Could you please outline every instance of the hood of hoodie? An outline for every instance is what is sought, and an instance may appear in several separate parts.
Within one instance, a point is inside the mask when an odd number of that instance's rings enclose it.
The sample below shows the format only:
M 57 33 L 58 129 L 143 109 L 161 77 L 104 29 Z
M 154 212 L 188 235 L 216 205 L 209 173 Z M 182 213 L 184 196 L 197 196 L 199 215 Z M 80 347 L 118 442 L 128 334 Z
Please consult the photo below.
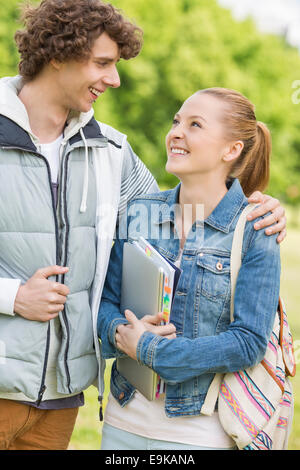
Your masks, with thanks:
M 5 77 L 0 80 L 0 146 L 8 147 L 15 146 L 32 151 L 37 151 L 39 148 L 39 139 L 31 130 L 28 114 L 26 108 L 18 96 L 22 86 L 22 77 L 18 76 L 14 77 Z M 88 175 L 89 160 L 88 155 L 88 147 L 107 147 L 107 139 L 104 137 L 98 124 L 94 117 L 94 111 L 92 108 L 89 112 L 83 113 L 70 111 L 64 131 L 64 136 L 60 150 L 60 152 L 69 141 L 71 145 L 83 146 L 85 149 L 85 167 L 83 179 L 82 202 L 81 200 L 80 212 L 86 212 L 87 197 L 89 184 Z
M 32 132 L 27 111 L 24 105 L 18 96 L 19 93 L 23 85 L 22 82 L 22 77 L 17 76 L 15 77 L 7 77 L 0 79 L 0 114 L 11 120 L 25 131 L 30 137 L 36 147 L 39 143 L 39 138 Z M 86 113 L 82 113 L 71 111 L 68 117 L 66 126 L 64 130 L 64 140 L 67 141 L 77 134 L 80 130 L 88 124 L 94 115 L 94 110 L 92 109 Z

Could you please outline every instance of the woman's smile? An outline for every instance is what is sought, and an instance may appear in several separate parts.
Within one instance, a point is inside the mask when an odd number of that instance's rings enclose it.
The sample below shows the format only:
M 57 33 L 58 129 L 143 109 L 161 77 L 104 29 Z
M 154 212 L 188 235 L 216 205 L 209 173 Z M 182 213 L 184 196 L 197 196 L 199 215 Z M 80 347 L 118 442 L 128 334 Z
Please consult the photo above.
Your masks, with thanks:
M 173 146 L 171 145 L 170 149 L 169 156 L 173 156 L 177 157 L 189 155 L 187 154 L 191 153 L 187 150 L 181 147 L 177 146 Z

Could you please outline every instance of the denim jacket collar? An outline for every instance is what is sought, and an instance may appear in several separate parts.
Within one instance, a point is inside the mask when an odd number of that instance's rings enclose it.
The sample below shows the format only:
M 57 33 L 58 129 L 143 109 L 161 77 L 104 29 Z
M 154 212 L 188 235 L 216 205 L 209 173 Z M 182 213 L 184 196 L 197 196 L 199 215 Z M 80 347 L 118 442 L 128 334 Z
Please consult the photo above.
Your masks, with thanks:
M 238 179 L 234 179 L 228 183 L 228 191 L 206 220 L 205 223 L 216 229 L 225 233 L 229 232 L 232 223 L 239 212 L 241 207 L 246 204 L 247 200 L 244 194 Z M 175 188 L 169 191 L 166 199 L 165 199 L 157 218 L 154 217 L 153 223 L 160 224 L 167 222 L 173 222 L 174 224 L 175 216 L 174 211 L 169 209 L 175 207 L 179 202 L 179 195 L 181 184 L 178 184 Z
M 205 223 L 225 233 L 229 233 L 231 225 L 234 220 L 239 212 L 242 206 L 247 203 L 247 199 L 244 194 L 241 186 L 238 179 L 234 179 L 227 184 L 228 191 L 217 206 L 205 221 Z

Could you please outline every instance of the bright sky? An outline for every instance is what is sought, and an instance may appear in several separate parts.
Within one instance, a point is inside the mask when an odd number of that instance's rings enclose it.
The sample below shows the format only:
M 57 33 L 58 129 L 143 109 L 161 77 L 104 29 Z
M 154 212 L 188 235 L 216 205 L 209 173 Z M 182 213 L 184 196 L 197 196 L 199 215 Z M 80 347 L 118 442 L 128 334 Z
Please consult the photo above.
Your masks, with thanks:
M 231 9 L 234 17 L 238 19 L 243 19 L 248 16 L 252 16 L 254 19 L 259 29 L 266 32 L 285 34 L 288 42 L 300 49 L 300 0 L 218 0 L 219 4 L 224 7 Z

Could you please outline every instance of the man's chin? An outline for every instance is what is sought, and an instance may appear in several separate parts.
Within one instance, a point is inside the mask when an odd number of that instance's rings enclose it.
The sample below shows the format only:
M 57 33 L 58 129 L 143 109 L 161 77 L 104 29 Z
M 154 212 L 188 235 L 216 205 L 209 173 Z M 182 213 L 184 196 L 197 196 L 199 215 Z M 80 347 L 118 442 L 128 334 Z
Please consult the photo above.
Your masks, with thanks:
M 78 113 L 85 113 L 89 112 L 92 108 L 94 103 L 87 103 L 87 104 L 80 106 L 77 107 L 72 109 L 73 112 Z

